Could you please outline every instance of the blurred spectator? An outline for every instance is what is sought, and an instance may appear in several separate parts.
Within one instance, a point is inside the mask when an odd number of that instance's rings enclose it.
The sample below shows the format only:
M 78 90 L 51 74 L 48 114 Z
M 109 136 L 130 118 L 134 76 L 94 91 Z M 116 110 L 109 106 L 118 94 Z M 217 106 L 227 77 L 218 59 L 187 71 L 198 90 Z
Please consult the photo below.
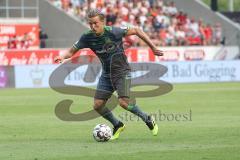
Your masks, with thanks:
M 48 39 L 48 35 L 44 32 L 42 28 L 40 26 L 39 32 L 40 46 L 40 48 L 46 48 L 46 39 Z
M 71 6 L 70 3 L 71 3 L 70 0 L 61 0 L 62 8 L 63 9 L 66 11 L 68 11 L 69 10 Z
M 199 29 L 199 25 L 195 20 L 193 17 L 190 21 L 190 22 L 188 26 L 189 28 L 192 32 L 194 37 L 196 37 L 200 36 Z
M 74 15 L 75 14 L 77 10 L 74 8 L 72 3 L 70 3 L 72 2 L 68 3 L 68 7 L 67 10 L 66 10 L 69 15 Z
M 177 15 L 176 17 L 178 21 L 178 25 L 185 25 L 187 22 L 187 18 L 188 18 L 187 14 L 184 14 L 181 10 Z
M 165 13 L 161 12 L 157 15 L 156 19 L 157 17 L 158 22 L 160 22 L 161 23 L 162 21 L 164 26 L 168 26 L 170 23 L 170 19 Z
M 9 37 L 8 45 L 8 49 L 17 49 L 17 44 L 18 42 L 16 36 L 17 35 L 13 35 L 15 36 Z
M 175 42 L 174 44 L 174 35 L 170 32 L 168 31 L 170 30 L 166 30 L 166 39 L 165 40 L 167 45 L 170 46 L 174 46 Z
M 167 33 L 165 28 L 163 29 L 161 29 L 159 33 L 160 43 L 161 46 L 166 46 L 167 45 L 166 41 L 165 41 L 167 37 Z
M 165 8 L 165 12 L 170 15 L 172 16 L 177 14 L 178 12 L 177 8 L 176 7 L 174 2 L 172 2 L 167 6 Z
M 24 33 L 23 37 L 21 39 L 20 44 L 20 48 L 23 49 L 28 49 L 30 46 L 32 42 L 32 40 L 28 34 L 29 33 Z
M 58 8 L 62 8 L 62 2 L 59 0 L 51 0 L 51 1 L 55 7 L 56 6 Z
M 33 41 L 31 38 L 31 36 L 29 36 L 29 33 L 23 33 L 25 34 L 21 36 L 17 36 L 15 35 L 11 37 L 9 37 L 8 44 L 8 49 L 27 49 L 32 45 Z
M 115 24 L 117 18 L 117 14 L 114 10 L 113 8 L 109 7 L 108 7 L 106 11 L 106 23 L 107 25 L 111 25 Z
M 153 22 L 151 25 L 153 26 L 155 32 L 159 32 L 159 30 L 165 28 L 164 25 L 164 20 L 163 18 L 162 22 L 159 22 L 156 17 L 154 17 Z M 147 31 L 146 33 L 148 33 Z M 146 29 L 145 30 L 146 32 Z
M 204 31 L 205 25 L 203 23 L 202 19 L 199 19 L 198 23 L 199 27 L 199 31 L 201 40 L 201 45 L 206 45 L 206 37 Z
M 204 28 L 204 32 L 206 43 L 206 45 L 211 45 L 212 43 L 211 42 L 213 33 L 212 28 L 210 24 L 206 24 L 208 25 Z
M 178 26 L 177 28 L 176 26 L 175 39 L 176 37 L 176 42 L 177 46 L 182 46 L 186 45 L 186 35 L 184 31 L 183 26 Z
M 214 27 L 213 28 L 213 43 L 214 45 L 218 45 L 221 44 L 222 38 L 222 29 L 220 23 L 215 23 Z

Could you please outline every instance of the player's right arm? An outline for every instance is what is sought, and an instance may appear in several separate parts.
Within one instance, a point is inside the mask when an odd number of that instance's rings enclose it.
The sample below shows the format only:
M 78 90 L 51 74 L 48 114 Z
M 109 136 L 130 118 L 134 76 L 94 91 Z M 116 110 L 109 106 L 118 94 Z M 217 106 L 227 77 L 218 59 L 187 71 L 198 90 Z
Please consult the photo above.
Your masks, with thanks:
M 54 61 L 57 63 L 62 63 L 66 60 L 70 58 L 76 53 L 78 53 L 76 52 L 80 49 L 78 49 L 73 46 L 70 48 L 65 52 L 63 54 L 56 57 L 55 57 Z
M 74 54 L 78 52 L 78 50 L 85 48 L 87 48 L 87 46 L 85 42 L 85 36 L 86 38 L 85 34 L 83 34 L 78 41 L 74 43 L 72 47 L 70 48 L 65 52 L 63 54 L 58 56 L 54 58 L 54 61 L 57 63 L 62 63 L 69 60 L 69 58 L 71 58 Z

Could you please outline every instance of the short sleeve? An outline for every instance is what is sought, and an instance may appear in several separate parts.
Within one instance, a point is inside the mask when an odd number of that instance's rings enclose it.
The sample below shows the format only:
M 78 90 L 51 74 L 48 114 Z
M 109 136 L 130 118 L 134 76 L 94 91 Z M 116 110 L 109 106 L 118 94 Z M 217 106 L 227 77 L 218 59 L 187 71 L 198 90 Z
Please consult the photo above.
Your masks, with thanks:
M 119 38 L 124 38 L 122 37 L 126 36 L 127 33 L 130 27 L 128 26 L 123 26 L 121 27 L 113 27 L 113 32 L 115 36 Z
M 79 40 L 74 43 L 73 46 L 75 48 L 79 50 L 80 49 L 87 48 L 86 41 L 85 42 L 85 37 L 86 36 L 82 35 Z

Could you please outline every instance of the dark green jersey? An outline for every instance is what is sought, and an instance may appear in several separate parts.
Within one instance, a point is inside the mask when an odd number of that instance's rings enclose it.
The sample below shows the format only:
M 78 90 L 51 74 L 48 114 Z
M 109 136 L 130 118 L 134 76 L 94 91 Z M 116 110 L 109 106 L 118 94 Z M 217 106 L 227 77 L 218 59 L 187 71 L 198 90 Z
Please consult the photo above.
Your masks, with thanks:
M 127 27 L 123 28 L 105 26 L 104 29 L 104 33 L 98 36 L 93 32 L 90 30 L 83 34 L 77 42 L 73 45 L 76 49 L 89 48 L 97 55 L 100 60 L 102 64 L 103 71 L 103 75 L 107 75 L 116 76 L 124 74 L 130 71 L 130 67 L 127 61 L 127 58 L 124 53 L 122 38 L 126 35 L 128 29 Z

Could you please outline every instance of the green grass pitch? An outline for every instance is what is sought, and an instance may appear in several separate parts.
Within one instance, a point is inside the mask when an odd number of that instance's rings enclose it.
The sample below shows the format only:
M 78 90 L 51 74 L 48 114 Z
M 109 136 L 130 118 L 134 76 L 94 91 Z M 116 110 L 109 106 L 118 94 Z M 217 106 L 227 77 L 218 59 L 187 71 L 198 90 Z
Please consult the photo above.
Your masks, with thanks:
M 66 98 L 74 99 L 72 111 L 76 113 L 86 111 L 92 107 L 92 99 L 78 96 L 62 95 L 50 89 L 4 89 L 0 90 L 0 160 L 79 160 L 102 159 L 126 160 L 130 159 L 137 160 L 143 159 L 148 160 L 232 160 L 240 160 L 240 83 L 211 83 L 209 84 L 182 84 L 174 85 L 174 90 L 163 96 L 151 98 L 138 99 L 138 105 L 145 111 L 149 113 L 158 113 L 158 111 L 167 114 L 190 114 L 191 109 L 191 118 L 179 120 L 158 120 L 159 130 L 159 136 L 153 137 L 145 124 L 133 117 L 124 120 L 126 125 L 126 129 L 121 135 L 119 140 L 103 143 L 95 142 L 92 136 L 92 130 L 97 123 L 107 123 L 104 119 L 100 118 L 84 122 L 65 122 L 60 120 L 55 116 L 54 109 L 57 102 Z M 117 116 L 122 119 L 125 111 L 119 107 L 113 112 Z M 141 89 L 149 89 L 147 86 Z

